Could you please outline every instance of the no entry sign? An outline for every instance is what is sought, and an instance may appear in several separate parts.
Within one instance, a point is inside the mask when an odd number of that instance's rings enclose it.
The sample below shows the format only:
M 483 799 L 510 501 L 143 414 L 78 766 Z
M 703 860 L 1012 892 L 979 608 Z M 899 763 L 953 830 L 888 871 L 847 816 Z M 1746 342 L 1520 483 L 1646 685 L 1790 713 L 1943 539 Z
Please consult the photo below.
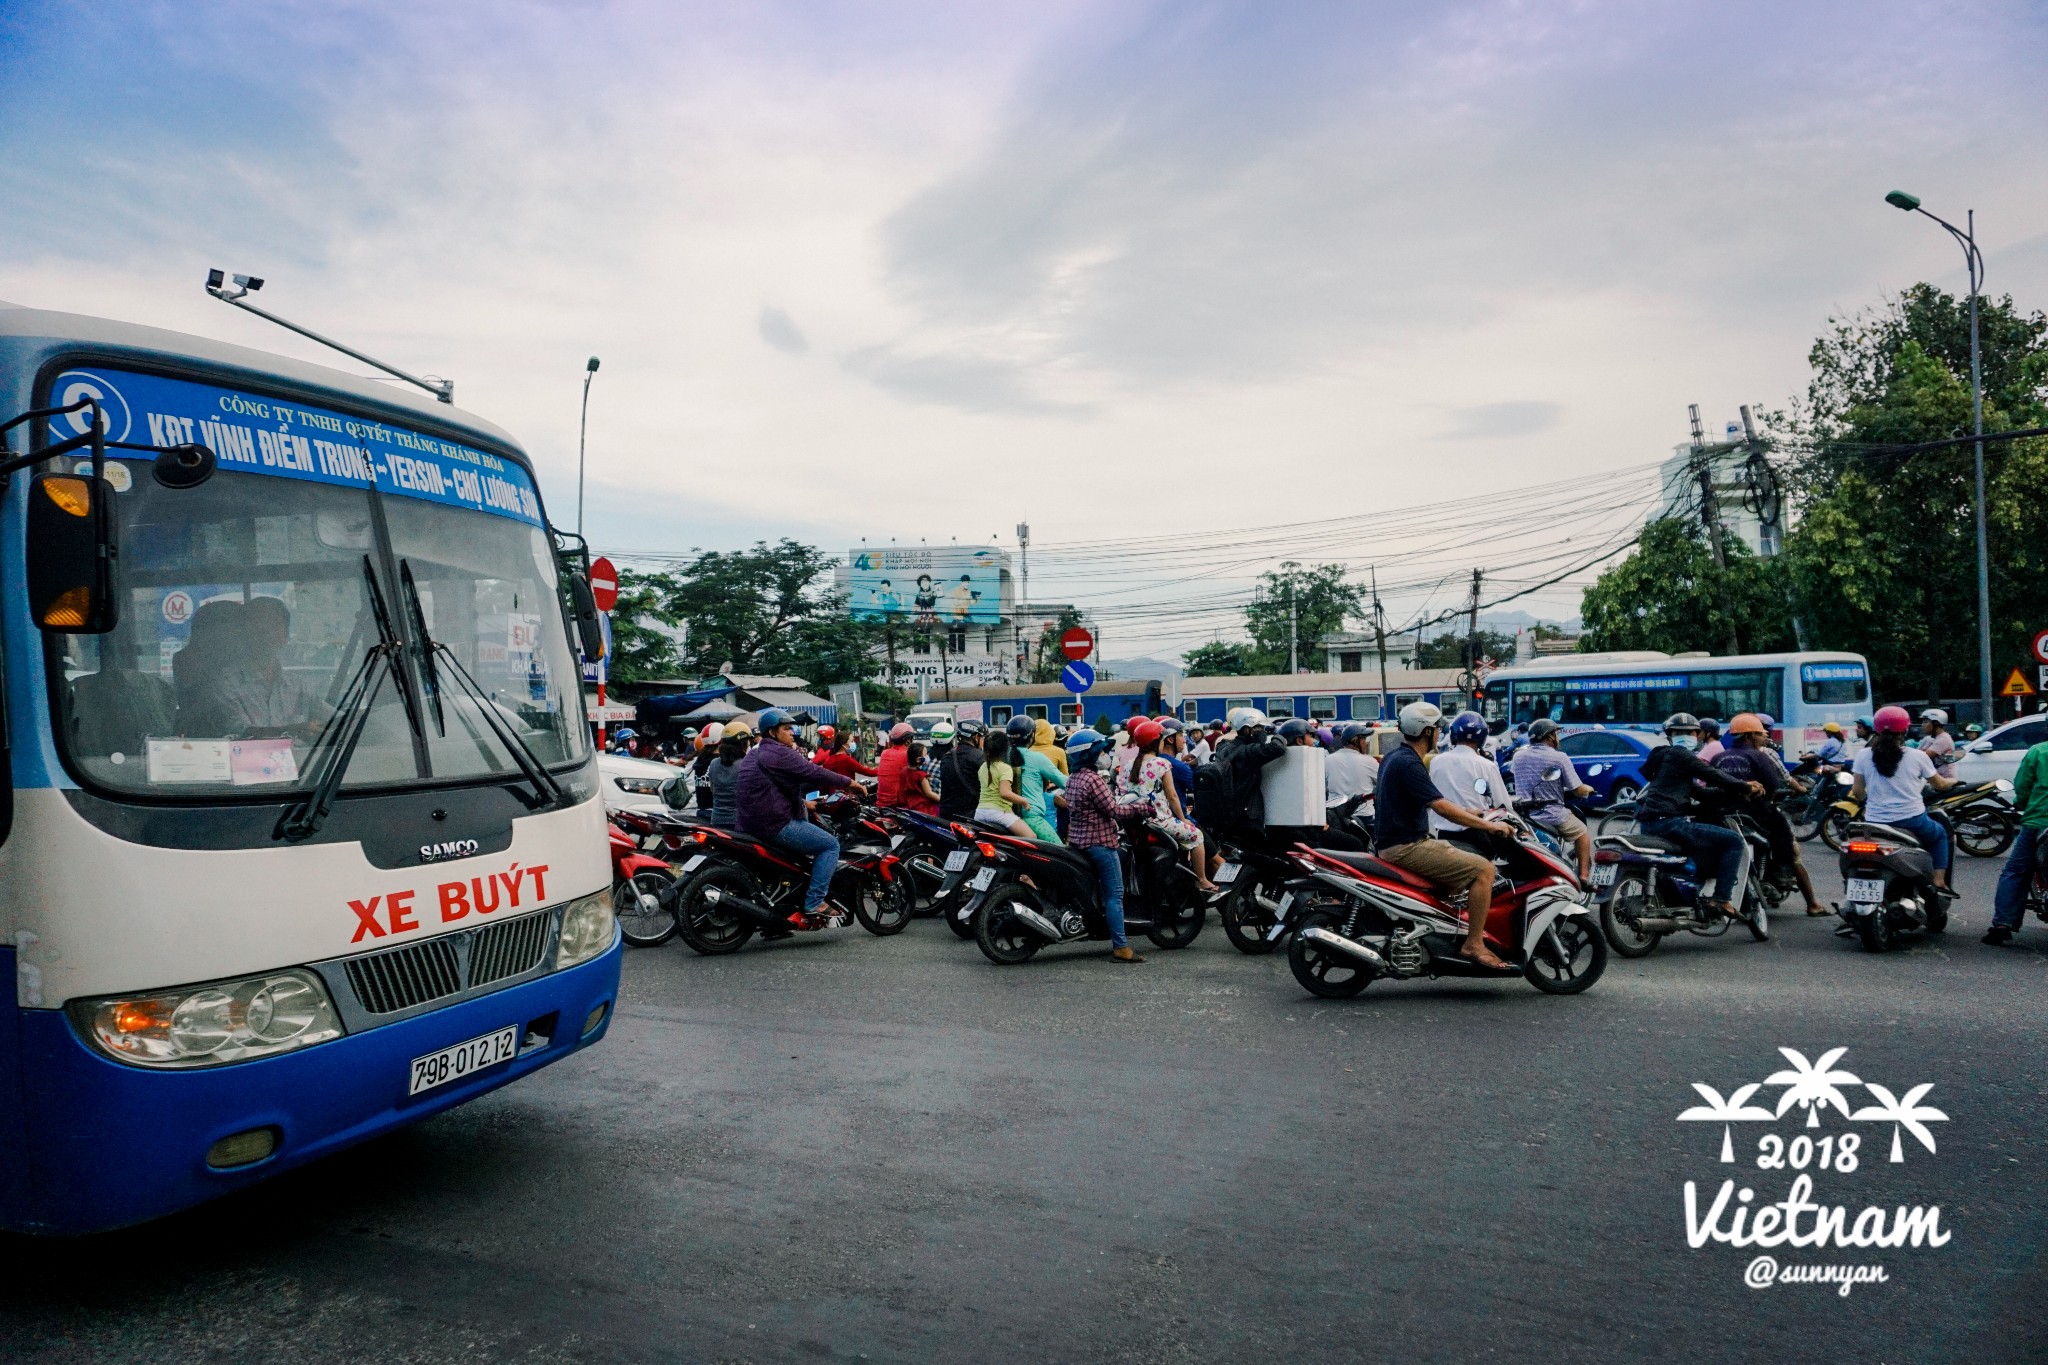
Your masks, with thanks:
M 590 584 L 595 605 L 601 612 L 611 612 L 616 605 L 619 595 L 617 571 L 609 558 L 601 557 L 592 562 L 590 573 Z
M 2036 633 L 2032 640 L 2032 651 L 2037 661 L 2048 665 L 2048 629 Z
M 1070 660 L 1083 660 L 1094 650 L 1095 640 L 1091 633 L 1084 628 L 1074 627 L 1064 632 L 1060 639 L 1060 645 L 1063 655 Z M 2048 655 L 2042 655 L 2044 662 L 2048 662 Z M 2037 651 L 2041 642 L 2037 641 Z

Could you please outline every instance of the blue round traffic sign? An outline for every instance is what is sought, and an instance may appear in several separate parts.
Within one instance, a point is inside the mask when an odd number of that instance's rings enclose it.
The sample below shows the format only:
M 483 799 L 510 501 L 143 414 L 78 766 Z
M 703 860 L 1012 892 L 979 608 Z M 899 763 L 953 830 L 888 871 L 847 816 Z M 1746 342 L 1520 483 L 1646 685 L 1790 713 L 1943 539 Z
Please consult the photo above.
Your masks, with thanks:
M 1084 660 L 1073 660 L 1065 664 L 1062 670 L 1062 683 L 1067 691 L 1077 694 L 1084 693 L 1092 688 L 1095 679 L 1094 668 Z

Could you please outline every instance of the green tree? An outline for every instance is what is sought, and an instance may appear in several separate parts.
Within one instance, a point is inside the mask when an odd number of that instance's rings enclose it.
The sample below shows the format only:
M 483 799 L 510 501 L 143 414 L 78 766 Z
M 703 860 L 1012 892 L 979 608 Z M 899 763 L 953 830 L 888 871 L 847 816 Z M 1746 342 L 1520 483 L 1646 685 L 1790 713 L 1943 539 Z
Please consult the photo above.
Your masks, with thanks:
M 1060 647 L 1060 638 L 1066 631 L 1083 625 L 1080 612 L 1071 608 L 1061 610 L 1057 621 L 1047 624 L 1031 649 L 1030 664 L 1024 680 L 1035 684 L 1048 684 L 1060 681 L 1066 658 Z
M 1239 642 L 1218 641 L 1204 644 L 1182 654 L 1186 677 L 1240 676 L 1260 671 L 1253 663 L 1252 646 Z
M 612 651 L 606 672 L 613 683 L 629 683 L 676 677 L 683 667 L 676 654 L 672 637 L 646 624 L 651 620 L 672 629 L 680 625 L 664 605 L 680 586 L 673 575 L 619 570 L 619 598 L 612 615 Z
M 1366 593 L 1365 586 L 1346 582 L 1348 571 L 1342 564 L 1304 565 L 1286 560 L 1276 570 L 1261 574 L 1255 600 L 1245 609 L 1247 632 L 1253 642 L 1248 658 L 1253 673 L 1282 673 L 1288 670 L 1290 631 L 1297 642 L 1296 656 L 1320 667 L 1322 637 L 1343 630 L 1347 619 L 1361 610 Z
M 1727 638 L 1731 627 L 1745 650 L 1761 652 L 1794 648 L 1783 560 L 1757 558 L 1733 535 L 1724 537 L 1725 570 L 1716 568 L 1702 528 L 1691 521 L 1666 518 L 1648 523 L 1637 545 L 1624 559 L 1607 570 L 1582 594 L 1581 615 L 1585 626 L 1579 647 L 1585 651 L 1634 650 L 1693 651 Z
M 1803 448 L 1787 478 L 1799 514 L 1784 555 L 1810 645 L 1858 651 L 1870 659 L 1879 695 L 1975 695 L 1977 678 L 1973 456 L 1967 445 L 1909 455 L 1870 452 L 1869 447 L 1945 439 L 1971 431 L 1967 303 L 1921 283 L 1880 308 L 1832 322 L 1809 354 L 1813 374 L 1803 401 L 1772 420 L 1773 433 Z M 2022 660 L 2029 632 L 2048 626 L 2048 510 L 2039 494 L 2048 470 L 2048 441 L 1987 444 L 1987 507 L 1994 669 Z M 1986 430 L 2048 425 L 2048 320 L 2002 299 L 1979 301 Z
M 1467 650 L 1469 635 L 1463 631 L 1445 632 L 1425 643 L 1418 652 L 1416 667 L 1421 668 L 1463 668 L 1467 666 Z M 1479 633 L 1479 653 L 1482 658 L 1490 656 L 1496 663 L 1505 664 L 1513 660 L 1516 644 L 1513 634 L 1481 629 Z

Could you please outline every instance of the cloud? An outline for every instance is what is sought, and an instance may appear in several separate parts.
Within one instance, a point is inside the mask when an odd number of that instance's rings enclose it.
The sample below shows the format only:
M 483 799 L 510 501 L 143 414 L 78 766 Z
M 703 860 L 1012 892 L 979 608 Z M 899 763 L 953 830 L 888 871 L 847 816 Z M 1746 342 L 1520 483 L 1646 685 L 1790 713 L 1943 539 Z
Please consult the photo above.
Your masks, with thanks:
M 763 340 L 773 348 L 794 355 L 806 354 L 809 349 L 808 340 L 787 312 L 780 308 L 763 306 L 758 317 L 758 329 Z
M 919 353 L 887 345 L 861 348 L 841 356 L 842 368 L 897 397 L 913 403 L 941 405 L 975 413 L 1033 417 L 1081 417 L 1093 411 L 1089 405 L 1056 400 L 1042 394 L 1028 370 L 1003 359 L 968 354 Z
M 1451 409 L 1452 425 L 1441 434 L 1441 440 L 1485 439 L 1525 436 L 1548 431 L 1557 425 L 1563 410 L 1560 404 L 1540 401 L 1510 401 Z

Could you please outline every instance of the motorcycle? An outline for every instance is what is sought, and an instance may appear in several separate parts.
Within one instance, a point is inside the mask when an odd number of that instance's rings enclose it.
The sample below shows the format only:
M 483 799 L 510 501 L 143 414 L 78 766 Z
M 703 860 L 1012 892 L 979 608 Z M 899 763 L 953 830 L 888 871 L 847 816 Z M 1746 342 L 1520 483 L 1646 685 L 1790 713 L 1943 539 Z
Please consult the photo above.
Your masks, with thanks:
M 2013 785 L 2005 779 L 1993 779 L 1985 782 L 1927 794 L 1928 813 L 1941 812 L 1950 820 L 1955 847 L 1973 857 L 1997 857 L 2006 851 L 2019 833 L 2019 815 L 2012 803 Z M 1863 803 L 1853 796 L 1854 774 L 1844 771 L 1834 775 L 1839 795 L 1823 819 L 1819 832 L 1823 842 L 1839 853 L 1843 849 L 1849 826 L 1863 818 Z
M 644 948 L 660 946 L 678 931 L 672 907 L 682 883 L 673 869 L 660 858 L 642 851 L 638 835 L 615 815 L 607 824 L 613 873 L 613 909 L 625 940 L 632 947 Z
M 1593 880 L 1603 934 L 1617 953 L 1631 960 L 1649 955 L 1666 934 L 1683 931 L 1704 937 L 1719 937 L 1739 920 L 1758 943 L 1770 938 L 1769 914 L 1786 895 L 1769 875 L 1769 842 L 1755 824 L 1738 809 L 1708 810 L 1704 822 L 1717 824 L 1741 834 L 1744 847 L 1733 896 L 1728 887 L 1715 889 L 1735 907 L 1735 915 L 1708 914 L 1700 903 L 1705 879 L 1684 845 L 1639 831 L 1595 836 Z
M 1271 932 L 1279 923 L 1286 885 L 1300 874 L 1288 850 L 1246 840 L 1221 846 L 1224 860 L 1213 878 L 1226 891 L 1219 903 L 1219 918 L 1226 937 L 1237 950 L 1248 955 L 1265 955 L 1277 948 L 1280 937 Z
M 699 825 L 689 835 L 700 847 L 679 870 L 686 879 L 675 901 L 674 919 L 685 943 L 700 954 L 720 955 L 737 951 L 758 934 L 765 940 L 778 940 L 798 933 L 845 927 L 849 915 L 874 936 L 888 936 L 901 932 L 911 917 L 908 883 L 900 860 L 888 846 L 889 830 L 852 796 L 842 793 L 821 798 L 814 804 L 819 823 L 839 837 L 842 855 L 833 875 L 825 908 L 814 915 L 801 909 L 812 870 L 808 861 L 739 831 Z
M 1466 893 L 1447 898 L 1436 885 L 1374 856 L 1298 846 L 1293 855 L 1302 875 L 1289 886 L 1279 933 L 1290 933 L 1289 966 L 1298 983 L 1313 995 L 1334 1000 L 1355 996 L 1378 978 L 1471 977 L 1524 980 L 1543 993 L 1563 995 L 1585 991 L 1605 972 L 1608 946 L 1592 919 L 1573 869 L 1540 842 L 1525 820 L 1506 811 L 1488 814 L 1516 830 L 1513 839 L 1493 839 L 1499 869 L 1486 926 L 1487 944 L 1510 965 L 1492 970 L 1458 955 L 1468 930 L 1462 912 Z
M 1093 862 L 1081 850 L 984 830 L 979 844 L 984 861 L 969 883 L 983 897 L 974 918 L 976 942 L 985 957 L 1000 966 L 1028 962 L 1043 947 L 1082 940 L 1108 941 L 1109 932 Z M 1206 920 L 1206 899 L 1174 840 L 1143 821 L 1126 823 L 1120 853 L 1124 877 L 1124 920 L 1127 934 L 1143 933 L 1164 950 L 1183 948 L 1194 942 Z
M 1955 893 L 1935 884 L 1933 858 L 1910 833 L 1891 826 L 1858 821 L 1849 825 L 1840 860 L 1840 869 L 1845 885 L 1845 898 L 1836 908 L 1845 925 L 1838 932 L 1854 934 L 1868 952 L 1885 952 L 1902 932 L 1942 933 L 1948 924 L 1948 903 Z M 1930 811 L 1930 817 L 1943 824 L 1949 823 L 1946 814 Z
M 942 916 L 949 925 L 955 925 L 956 913 L 972 899 L 963 888 L 978 860 L 972 846 L 977 836 L 969 827 L 936 815 L 927 815 L 901 808 L 887 808 L 877 814 L 887 831 L 891 848 L 902 861 L 907 877 L 913 917 Z M 972 936 L 971 914 L 964 928 L 955 927 L 962 937 Z

